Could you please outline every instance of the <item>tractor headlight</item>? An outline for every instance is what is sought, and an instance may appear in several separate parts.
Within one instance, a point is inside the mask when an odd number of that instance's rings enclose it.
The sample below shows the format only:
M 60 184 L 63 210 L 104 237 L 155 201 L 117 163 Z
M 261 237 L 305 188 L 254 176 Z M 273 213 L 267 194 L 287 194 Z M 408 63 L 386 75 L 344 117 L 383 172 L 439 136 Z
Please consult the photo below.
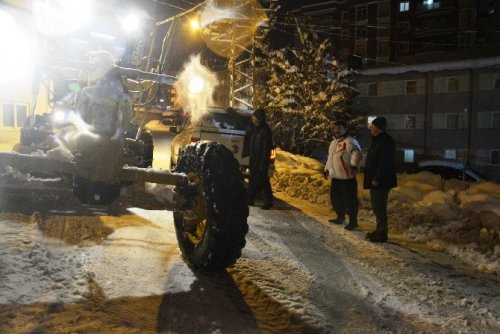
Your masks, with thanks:
M 66 113 L 62 110 L 55 110 L 52 115 L 52 121 L 55 123 L 62 123 L 66 121 Z

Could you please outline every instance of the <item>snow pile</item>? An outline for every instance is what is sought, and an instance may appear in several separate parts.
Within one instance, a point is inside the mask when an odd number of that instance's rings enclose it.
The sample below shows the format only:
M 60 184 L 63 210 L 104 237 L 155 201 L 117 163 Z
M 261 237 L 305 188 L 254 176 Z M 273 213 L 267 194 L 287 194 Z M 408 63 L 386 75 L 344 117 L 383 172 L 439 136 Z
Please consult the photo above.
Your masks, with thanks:
M 443 180 L 440 176 L 427 172 L 409 175 L 403 174 L 398 175 L 398 187 L 390 192 L 388 205 L 390 230 L 412 240 L 428 244 L 433 249 L 446 252 L 476 266 L 478 270 L 500 274 L 500 185 L 490 182 L 485 182 L 474 184 L 456 180 Z M 330 207 L 329 190 L 331 181 L 323 178 L 323 164 L 313 159 L 297 156 L 281 150 L 277 150 L 276 165 L 276 172 L 271 180 L 274 191 L 284 193 L 289 196 L 309 201 L 323 207 Z M 358 175 L 358 186 L 361 202 L 360 220 L 372 220 L 369 191 L 362 188 L 363 175 Z
M 59 146 L 46 152 L 46 156 L 50 159 L 67 162 L 71 162 L 74 161 L 74 157 L 72 153 L 66 147 L 62 146 Z
M 314 159 L 295 155 L 277 148 L 276 153 L 276 159 L 275 164 L 276 170 L 271 181 L 273 190 L 277 192 L 283 192 L 289 196 L 306 200 L 324 206 L 329 206 L 329 182 L 323 179 L 323 172 L 324 166 L 318 161 Z
M 70 162 L 74 161 L 74 156 L 69 149 L 61 145 L 58 146 L 47 151 L 46 152 L 42 150 L 35 147 L 21 145 L 17 144 L 15 148 L 15 152 L 10 152 L 13 154 L 30 155 L 36 157 L 42 157 L 54 160 L 66 162 Z
M 34 189 L 45 188 L 48 186 L 58 186 L 62 184 L 62 178 L 38 178 L 33 176 L 28 173 L 23 173 L 17 169 L 9 166 L 7 166 L 3 172 L 0 172 L 0 186 L 17 187 L 26 187 L 30 189 Z

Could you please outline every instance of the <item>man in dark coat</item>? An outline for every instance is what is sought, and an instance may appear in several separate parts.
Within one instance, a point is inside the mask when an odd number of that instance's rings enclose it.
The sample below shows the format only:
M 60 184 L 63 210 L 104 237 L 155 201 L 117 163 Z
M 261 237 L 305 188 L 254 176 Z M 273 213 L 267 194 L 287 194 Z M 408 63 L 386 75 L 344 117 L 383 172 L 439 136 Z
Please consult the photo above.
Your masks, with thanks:
M 385 132 L 388 123 L 384 117 L 377 117 L 372 122 L 370 126 L 370 133 L 372 137 L 372 141 L 367 154 L 365 166 L 364 188 L 370 190 L 372 209 L 375 214 L 377 223 L 375 231 L 367 234 L 367 239 L 373 242 L 385 242 L 388 240 L 387 207 L 387 200 L 390 189 L 397 186 L 395 154 L 396 150 L 393 138 Z
M 270 209 L 273 205 L 273 195 L 268 173 L 271 152 L 273 143 L 272 138 L 272 133 L 269 127 L 266 123 L 266 117 L 264 109 L 258 109 L 253 114 L 251 123 L 247 129 L 245 137 L 244 150 L 244 156 L 250 155 L 250 174 L 248 196 L 248 204 L 253 206 L 256 195 L 263 190 L 264 194 L 264 204 L 262 209 Z

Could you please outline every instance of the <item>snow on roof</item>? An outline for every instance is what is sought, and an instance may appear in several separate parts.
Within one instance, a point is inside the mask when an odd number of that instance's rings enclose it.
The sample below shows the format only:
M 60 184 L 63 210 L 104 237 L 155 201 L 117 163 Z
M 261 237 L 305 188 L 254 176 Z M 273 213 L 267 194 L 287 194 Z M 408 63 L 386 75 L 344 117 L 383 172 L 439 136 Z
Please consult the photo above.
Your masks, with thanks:
M 427 72 L 460 69 L 474 69 L 500 66 L 500 57 L 472 59 L 459 61 L 441 62 L 424 64 L 410 65 L 406 65 L 387 67 L 376 68 L 359 71 L 360 74 L 366 76 L 370 75 L 391 74 L 399 74 L 413 71 L 422 72 Z

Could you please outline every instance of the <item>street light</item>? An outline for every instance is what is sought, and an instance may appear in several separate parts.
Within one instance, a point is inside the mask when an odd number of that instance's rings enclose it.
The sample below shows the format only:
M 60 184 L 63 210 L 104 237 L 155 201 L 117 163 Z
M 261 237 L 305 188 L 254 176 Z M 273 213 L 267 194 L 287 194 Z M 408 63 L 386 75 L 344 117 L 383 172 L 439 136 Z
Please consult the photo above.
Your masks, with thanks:
M 199 31 L 201 28 L 201 24 L 198 18 L 191 18 L 189 24 L 192 31 Z

